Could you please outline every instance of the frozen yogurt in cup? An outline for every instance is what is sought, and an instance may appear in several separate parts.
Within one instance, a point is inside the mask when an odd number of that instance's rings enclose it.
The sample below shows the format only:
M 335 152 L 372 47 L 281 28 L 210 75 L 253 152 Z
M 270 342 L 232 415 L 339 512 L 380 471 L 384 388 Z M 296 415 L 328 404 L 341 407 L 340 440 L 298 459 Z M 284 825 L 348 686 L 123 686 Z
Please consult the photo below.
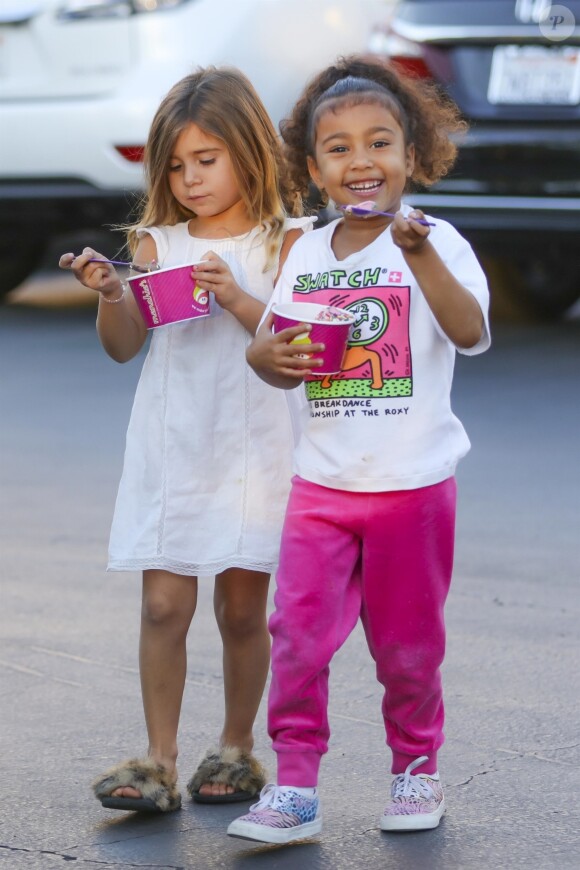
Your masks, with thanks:
M 274 333 L 301 323 L 311 324 L 310 332 L 301 334 L 291 342 L 299 344 L 322 343 L 326 349 L 315 357 L 322 359 L 322 366 L 312 368 L 313 374 L 326 375 L 340 373 L 351 329 L 355 319 L 353 314 L 339 307 L 303 302 L 274 304 L 272 308 L 274 316 Z
M 127 280 L 148 329 L 192 319 L 209 316 L 209 292 L 201 289 L 196 283 L 192 275 L 193 266 L 199 263 L 192 263 L 184 265 L 164 268 L 158 270 L 131 276 Z

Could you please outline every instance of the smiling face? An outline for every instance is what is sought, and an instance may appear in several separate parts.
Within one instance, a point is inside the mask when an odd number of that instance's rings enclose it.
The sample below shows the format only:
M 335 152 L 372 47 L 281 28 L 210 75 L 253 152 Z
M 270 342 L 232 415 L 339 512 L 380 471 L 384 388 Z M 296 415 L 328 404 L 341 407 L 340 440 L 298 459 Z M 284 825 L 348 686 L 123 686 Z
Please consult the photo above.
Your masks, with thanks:
M 400 208 L 401 198 L 414 167 L 414 147 L 406 144 L 402 127 L 388 108 L 378 101 L 373 101 L 329 107 L 320 114 L 316 128 L 314 156 L 308 158 L 309 171 L 315 184 L 326 191 L 330 199 L 338 205 L 358 205 L 373 200 L 377 211 L 395 212 Z
M 228 149 L 222 140 L 206 132 L 192 122 L 179 134 L 173 147 L 168 167 L 168 180 L 171 191 L 176 200 L 185 208 L 193 212 L 202 221 L 218 216 L 226 219 L 246 215 L 246 207 L 242 199 L 239 185 Z

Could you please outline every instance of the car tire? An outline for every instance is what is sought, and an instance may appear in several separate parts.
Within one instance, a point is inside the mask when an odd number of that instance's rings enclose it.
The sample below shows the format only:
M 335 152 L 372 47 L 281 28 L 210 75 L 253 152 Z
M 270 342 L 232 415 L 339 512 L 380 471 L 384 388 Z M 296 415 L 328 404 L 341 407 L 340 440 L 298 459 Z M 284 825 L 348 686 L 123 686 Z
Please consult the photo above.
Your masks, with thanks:
M 483 257 L 482 261 L 490 281 L 492 292 L 492 308 L 494 291 L 499 297 L 498 308 L 506 309 L 506 303 L 514 315 L 519 311 L 524 319 L 540 321 L 561 319 L 565 314 L 580 298 L 580 265 L 577 252 L 559 247 L 555 247 L 537 255 L 525 255 L 518 253 L 508 256 L 503 255 Z
M 38 238 L 32 238 L 22 229 L 6 226 L 0 226 L 0 302 L 4 300 L 5 295 L 20 285 L 38 268 L 44 255 L 45 247 L 44 243 Z
M 560 318 L 580 299 L 580 272 L 577 252 L 554 249 L 543 255 L 514 259 L 514 266 L 516 273 L 513 289 L 516 296 L 520 296 L 522 303 L 528 305 L 532 313 L 544 318 L 555 320 Z

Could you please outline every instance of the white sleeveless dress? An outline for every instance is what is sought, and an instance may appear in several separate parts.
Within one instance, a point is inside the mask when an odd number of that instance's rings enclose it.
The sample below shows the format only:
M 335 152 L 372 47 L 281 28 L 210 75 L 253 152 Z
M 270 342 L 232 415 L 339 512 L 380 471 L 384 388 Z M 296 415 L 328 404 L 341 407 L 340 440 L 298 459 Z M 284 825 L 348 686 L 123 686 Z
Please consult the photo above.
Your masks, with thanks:
M 245 351 L 252 338 L 230 313 L 220 308 L 212 294 L 210 317 L 152 329 L 151 343 L 138 384 L 128 428 L 123 470 L 116 502 L 110 539 L 108 570 L 119 571 L 162 569 L 184 575 L 214 575 L 232 566 L 271 573 L 277 565 L 280 534 L 290 483 L 293 440 L 285 393 L 262 382 L 245 362 Z M 162 267 L 197 261 L 210 249 L 227 262 L 239 286 L 265 303 L 270 299 L 277 266 L 264 273 L 265 249 L 258 227 L 239 237 L 215 240 L 191 238 L 186 222 L 175 226 L 146 229 L 157 245 L 157 259 Z M 311 218 L 287 219 L 287 228 L 311 229 Z

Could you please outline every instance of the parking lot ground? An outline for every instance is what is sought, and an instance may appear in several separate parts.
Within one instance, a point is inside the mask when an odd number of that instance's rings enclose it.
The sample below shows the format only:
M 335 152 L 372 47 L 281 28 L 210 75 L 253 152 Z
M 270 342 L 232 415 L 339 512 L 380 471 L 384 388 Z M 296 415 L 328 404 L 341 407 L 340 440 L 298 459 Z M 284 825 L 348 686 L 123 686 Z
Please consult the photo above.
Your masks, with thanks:
M 497 326 L 491 351 L 477 359 L 458 358 L 453 402 L 472 439 L 473 451 L 459 467 L 459 514 L 455 575 L 447 608 L 448 646 L 444 670 L 447 739 L 440 756 L 448 810 L 438 830 L 408 835 L 382 835 L 377 826 L 390 780 L 380 713 L 380 693 L 360 626 L 353 633 L 332 664 L 330 712 L 332 739 L 320 780 L 325 820 L 322 835 L 312 841 L 278 848 L 227 838 L 224 830 L 241 808 L 198 806 L 186 799 L 180 813 L 147 819 L 102 809 L 90 792 L 90 779 L 114 762 L 143 751 L 144 737 L 137 664 L 140 577 L 105 574 L 106 541 L 122 457 L 124 434 L 141 359 L 119 367 L 105 356 L 95 336 L 93 312 L 83 304 L 61 309 L 15 303 L 0 310 L 2 441 L 1 449 L 0 548 L 2 564 L 2 605 L 0 609 L 0 729 L 2 744 L 0 791 L 0 865 L 10 870 L 51 870 L 58 867 L 182 870 L 419 870 L 427 865 L 436 870 L 576 870 L 580 864 L 580 786 L 579 553 L 578 374 L 580 370 L 580 319 L 559 324 Z M 201 582 L 199 610 L 188 641 L 189 667 L 180 732 L 180 780 L 182 789 L 202 753 L 218 735 L 222 717 L 220 644 L 212 611 L 212 582 Z M 267 739 L 264 701 L 256 725 L 256 752 L 272 772 L 275 760 Z

